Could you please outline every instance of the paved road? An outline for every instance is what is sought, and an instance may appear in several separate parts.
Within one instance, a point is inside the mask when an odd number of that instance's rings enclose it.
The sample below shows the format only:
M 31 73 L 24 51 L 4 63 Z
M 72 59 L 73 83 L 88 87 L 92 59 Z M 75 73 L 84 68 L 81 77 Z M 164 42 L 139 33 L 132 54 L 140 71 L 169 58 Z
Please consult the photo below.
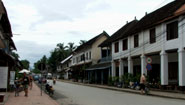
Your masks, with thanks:
M 58 82 L 58 80 L 56 85 L 54 85 L 55 93 L 54 99 L 59 103 L 62 105 L 185 105 L 185 101 L 183 100 L 172 99 L 162 98 L 150 96 L 141 95 L 129 93 L 115 91 L 97 88 L 90 87 L 72 84 L 60 82 Z

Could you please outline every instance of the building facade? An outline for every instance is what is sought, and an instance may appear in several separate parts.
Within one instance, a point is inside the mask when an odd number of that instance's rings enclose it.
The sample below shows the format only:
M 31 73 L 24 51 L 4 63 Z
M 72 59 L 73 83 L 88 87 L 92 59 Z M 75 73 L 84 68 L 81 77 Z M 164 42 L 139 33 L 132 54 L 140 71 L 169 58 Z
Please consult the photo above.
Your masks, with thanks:
M 185 0 L 177 0 L 170 3 L 149 14 L 146 14 L 142 19 L 137 22 L 127 31 L 123 31 L 119 33 L 118 37 L 111 41 L 112 43 L 112 76 L 121 76 L 125 73 L 130 73 L 135 76 L 138 74 L 144 74 L 148 75 L 150 81 L 159 82 L 163 85 L 173 85 L 174 87 L 181 86 L 179 87 L 185 86 L 185 41 L 185 37 L 184 33 L 185 29 Z M 148 59 L 153 61 L 152 62 L 147 61 Z M 131 22 L 125 25 L 133 23 Z M 151 70 L 148 68 L 152 68 Z
M 98 45 L 102 43 L 102 42 L 108 38 L 108 34 L 104 31 L 102 33 L 91 39 L 85 43 L 81 45 L 74 51 L 73 52 L 72 63 L 71 67 L 72 71 L 72 75 L 73 77 L 71 78 L 80 79 L 87 79 L 87 72 L 84 70 L 87 68 L 91 66 L 89 65 L 96 64 L 97 64 L 99 59 L 101 58 L 101 48 L 98 47 Z

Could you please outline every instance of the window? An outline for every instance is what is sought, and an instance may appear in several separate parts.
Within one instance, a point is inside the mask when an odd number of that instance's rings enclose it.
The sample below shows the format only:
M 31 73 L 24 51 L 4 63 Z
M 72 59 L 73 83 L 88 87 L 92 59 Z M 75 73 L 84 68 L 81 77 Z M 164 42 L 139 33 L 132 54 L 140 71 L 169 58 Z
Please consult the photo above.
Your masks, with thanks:
M 89 59 L 91 59 L 91 50 L 89 53 Z
M 73 58 L 73 65 L 75 62 L 75 58 Z
M 178 38 L 178 21 L 174 21 L 176 22 L 173 22 L 169 24 L 167 24 L 167 40 L 171 40 L 177 38 Z
M 78 57 L 76 57 L 76 63 L 78 63 Z
M 139 43 L 138 34 L 134 36 L 134 48 L 135 48 L 139 46 Z
M 86 53 L 86 60 L 88 60 L 88 53 Z
M 115 49 L 115 53 L 119 52 L 119 42 L 116 42 L 114 45 L 115 48 L 113 49 Z
M 85 54 L 82 54 L 81 56 L 81 60 L 79 61 L 85 61 Z
M 123 51 L 128 49 L 128 39 L 124 39 L 123 42 L 123 46 L 122 44 L 123 48 L 122 47 Z
M 156 35 L 155 28 L 154 28 L 150 30 L 150 42 L 151 44 L 156 42 Z

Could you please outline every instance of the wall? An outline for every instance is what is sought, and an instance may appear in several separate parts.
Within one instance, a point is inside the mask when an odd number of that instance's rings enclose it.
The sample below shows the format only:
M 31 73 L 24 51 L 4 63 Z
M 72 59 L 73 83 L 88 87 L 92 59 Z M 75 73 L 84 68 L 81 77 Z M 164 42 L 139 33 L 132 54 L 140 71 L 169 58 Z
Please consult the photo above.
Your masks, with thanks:
M 102 35 L 104 36 L 99 37 L 96 42 L 92 45 L 91 56 L 92 54 L 92 60 L 93 62 L 91 63 L 96 64 L 97 62 L 97 61 L 101 59 L 101 47 L 98 47 L 101 43 L 107 39 L 107 36 Z
M 185 37 L 184 33 L 185 29 L 185 21 L 184 16 L 183 16 L 169 22 L 161 24 L 155 27 L 156 31 L 156 42 L 152 44 L 149 43 L 149 30 L 151 29 L 148 29 L 138 33 L 139 37 L 139 47 L 135 48 L 134 47 L 134 35 L 128 37 L 128 50 L 124 51 L 122 51 L 122 39 L 119 40 L 119 52 L 117 53 L 114 52 L 114 44 L 115 42 L 112 43 L 112 57 L 114 60 L 122 58 L 127 58 L 129 56 L 141 56 L 143 54 L 147 54 L 155 52 L 160 52 L 162 50 L 170 50 L 177 49 L 181 47 L 185 47 L 185 40 L 184 42 Z M 167 42 L 166 37 L 166 25 L 171 22 L 176 21 L 174 20 L 179 20 L 179 30 L 178 28 L 179 33 L 179 37 L 177 39 L 169 40 Z

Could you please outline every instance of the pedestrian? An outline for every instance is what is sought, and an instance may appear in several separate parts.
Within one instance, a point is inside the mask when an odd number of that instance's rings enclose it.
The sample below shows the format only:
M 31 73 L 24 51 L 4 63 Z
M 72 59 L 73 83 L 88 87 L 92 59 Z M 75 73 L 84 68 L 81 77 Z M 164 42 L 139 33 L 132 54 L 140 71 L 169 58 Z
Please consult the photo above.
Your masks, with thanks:
M 29 80 L 30 91 L 31 90 L 33 85 L 32 84 L 33 79 L 31 75 L 29 77 L 30 82 Z
M 28 76 L 27 75 L 25 71 L 24 74 L 24 75 L 22 79 L 23 85 L 22 83 L 24 90 L 26 98 L 27 96 L 28 98 L 28 91 L 29 81 L 30 81 Z
M 19 96 L 20 86 L 20 80 L 19 82 L 18 78 L 16 78 L 15 83 L 15 96 Z
M 145 87 L 146 79 L 145 74 L 144 72 L 140 79 L 140 84 L 141 94 L 143 94 L 144 89 L 145 91 Z

